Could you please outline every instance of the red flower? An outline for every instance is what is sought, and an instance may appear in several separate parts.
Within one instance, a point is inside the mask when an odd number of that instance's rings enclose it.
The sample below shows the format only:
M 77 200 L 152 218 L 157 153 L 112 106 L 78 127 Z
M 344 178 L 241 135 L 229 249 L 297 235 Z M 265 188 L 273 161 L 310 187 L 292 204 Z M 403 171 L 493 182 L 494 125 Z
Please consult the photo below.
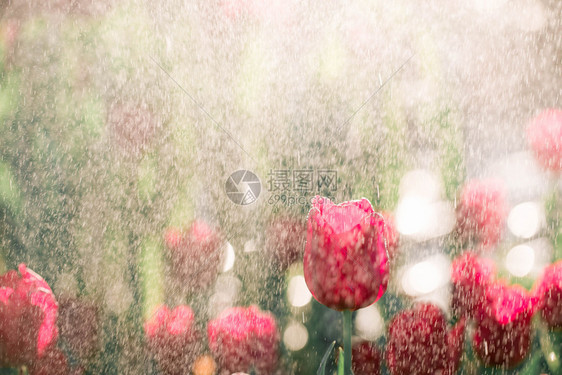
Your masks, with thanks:
M 60 329 L 61 338 L 65 341 L 72 352 L 83 361 L 87 360 L 92 356 L 98 345 L 98 307 L 93 303 L 77 298 L 59 298 L 59 313 L 58 322 Z
M 194 290 L 206 288 L 214 282 L 218 273 L 222 258 L 222 248 L 223 240 L 218 232 L 202 221 L 194 221 L 185 235 L 179 236 L 178 233 L 168 231 L 166 238 L 166 242 L 170 252 L 173 271 L 182 284 Z
M 348 202 L 336 205 L 326 198 L 316 197 L 312 208 L 309 213 L 307 240 L 304 257 L 304 274 L 307 285 L 316 300 L 329 307 L 338 310 L 354 310 L 368 306 L 378 300 L 385 293 L 388 280 L 388 260 L 384 238 L 384 223 L 375 212 L 367 199 Z
M 543 320 L 552 328 L 562 328 L 562 260 L 560 260 L 555 263 L 548 266 L 544 272 L 536 290 L 536 296 L 539 300 L 539 306 Z
M 13 269 L 0 277 L 0 365 L 14 366 L 31 364 L 35 360 L 43 356 L 48 348 L 56 343 L 58 333 L 56 323 L 58 306 L 54 296 L 49 286 L 41 277 L 31 270 L 26 268 L 25 264 L 20 264 L 18 268 L 21 276 Z
M 30 366 L 29 373 L 31 375 L 69 375 L 70 372 L 67 359 L 63 352 L 56 348 L 49 348 L 43 357 L 36 361 Z
M 498 243 L 501 237 L 507 213 L 506 200 L 506 193 L 504 187 L 499 181 L 493 180 L 471 180 L 464 186 L 460 195 L 460 200 L 457 209 L 457 229 L 462 237 L 467 240 L 478 241 L 484 248 L 489 247 Z
M 508 286 L 501 281 L 496 281 L 487 288 L 486 300 L 479 310 L 477 318 L 477 327 L 473 339 L 474 349 L 485 365 L 512 367 L 520 363 L 528 355 L 531 345 L 531 319 L 534 311 L 535 301 L 525 289 L 517 285 Z
M 527 135 L 529 143 L 538 161 L 545 169 L 553 171 L 562 171 L 562 110 L 558 109 L 547 109 L 534 118 L 527 128 Z
M 363 342 L 357 343 L 352 346 L 352 368 L 354 375 L 380 375 L 381 371 L 382 353 L 374 344 L 364 340 Z
M 184 374 L 190 367 L 199 349 L 199 335 L 195 327 L 195 320 L 193 312 L 190 307 L 182 305 L 177 307 L 171 311 L 165 305 L 161 305 L 156 311 L 150 319 L 144 324 L 144 328 L 149 348 L 155 359 L 162 373 L 169 375 L 173 375 Z
M 467 251 L 452 262 L 452 274 L 451 279 L 453 287 L 452 294 L 452 308 L 457 316 L 463 316 L 474 317 L 478 307 L 484 304 L 486 296 L 486 287 L 494 280 L 495 274 L 495 265 L 491 260 L 484 258 L 480 258 L 472 252 Z
M 271 223 L 267 229 L 266 236 L 266 249 L 271 255 L 274 261 L 278 266 L 281 273 L 293 263 L 303 256 L 304 246 L 306 239 L 306 228 L 304 224 L 294 219 L 288 218 L 282 218 Z
M 276 367 L 278 355 L 279 336 L 275 319 L 271 313 L 260 311 L 255 305 L 247 308 L 239 307 L 227 309 L 215 319 L 209 322 L 207 327 L 209 345 L 223 372 L 230 374 L 236 372 L 250 372 L 252 366 L 258 374 L 271 374 Z
M 458 367 L 462 350 L 465 321 L 462 320 L 448 333 L 446 320 L 440 309 L 433 305 L 424 303 L 417 305 L 411 309 L 402 311 L 393 318 L 389 326 L 389 336 L 386 355 L 388 367 L 393 375 L 433 375 L 440 371 L 444 374 L 454 374 Z

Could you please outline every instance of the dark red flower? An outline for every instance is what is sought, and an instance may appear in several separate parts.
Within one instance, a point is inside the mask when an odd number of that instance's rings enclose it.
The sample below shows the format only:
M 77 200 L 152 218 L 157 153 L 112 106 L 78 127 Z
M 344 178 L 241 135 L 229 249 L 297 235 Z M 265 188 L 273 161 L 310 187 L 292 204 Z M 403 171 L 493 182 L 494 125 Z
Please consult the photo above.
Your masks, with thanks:
M 167 242 L 171 257 L 173 271 L 181 285 L 188 287 L 192 291 L 206 288 L 214 282 L 218 274 L 222 259 L 222 249 L 223 241 L 221 236 L 218 232 L 203 221 L 194 221 L 185 234 L 178 239 L 178 233 L 173 233 L 167 238 Z
M 424 303 L 417 305 L 410 309 L 399 312 L 392 320 L 389 326 L 389 332 L 386 356 L 388 367 L 393 375 L 433 375 L 439 372 L 446 374 L 453 374 L 458 367 L 462 350 L 465 320 L 461 320 L 449 333 L 444 315 L 439 308 L 430 304 Z
M 276 367 L 278 356 L 279 335 L 275 318 L 271 313 L 260 311 L 255 305 L 247 308 L 239 307 L 227 309 L 215 319 L 209 322 L 207 327 L 209 345 L 219 364 L 221 370 L 229 374 L 237 372 L 250 372 L 253 367 L 257 374 L 271 374 Z
M 545 169 L 553 171 L 562 171 L 562 110 L 558 109 L 547 109 L 542 112 L 536 117 L 532 121 L 527 128 L 527 135 L 528 141 L 538 161 Z
M 453 375 L 457 373 L 460 364 L 460 360 L 463 353 L 466 322 L 466 318 L 461 318 L 452 328 L 449 332 L 447 338 L 447 347 L 448 345 L 447 356 L 448 360 L 447 365 L 443 371 L 443 375 Z
M 384 222 L 373 210 L 371 205 L 367 199 L 348 202 L 336 205 L 326 198 L 316 197 L 308 217 L 308 228 L 304 259 L 304 276 L 309 289 L 317 301 L 335 310 L 354 310 L 368 306 L 378 300 L 386 290 L 389 269 L 387 252 L 385 248 Z
M 545 269 L 536 289 L 535 294 L 539 301 L 539 306 L 543 320 L 552 328 L 562 328 L 562 260 L 560 260 L 555 263 L 550 265 Z
M 87 361 L 94 353 L 98 345 L 98 319 L 99 311 L 97 305 L 82 299 L 75 298 L 63 297 L 59 299 L 59 313 L 58 322 L 61 338 L 65 341 L 72 352 L 83 361 Z
M 29 369 L 29 375 L 69 375 L 70 371 L 67 359 L 63 352 L 56 348 L 49 348 L 45 353 L 45 355 L 36 361 L 33 362 Z
M 190 367 L 200 348 L 200 337 L 195 327 L 195 320 L 193 312 L 190 307 L 182 305 L 178 306 L 171 311 L 165 305 L 161 305 L 153 315 L 144 325 L 145 332 L 149 349 L 156 361 L 161 372 L 168 375 L 177 375 L 186 373 Z
M 352 368 L 354 375 L 381 375 L 381 364 L 383 355 L 379 349 L 372 343 L 367 341 L 363 341 L 355 344 L 352 347 Z
M 302 257 L 303 252 L 306 239 L 306 226 L 298 220 L 289 218 L 281 218 L 273 221 L 268 227 L 266 233 L 266 249 L 271 256 L 273 261 L 279 268 L 280 272 L 284 271 L 293 263 Z
M 19 272 L 12 270 L 0 277 L 0 365 L 12 366 L 29 365 L 35 360 L 42 357 L 48 348 L 56 343 L 58 334 L 56 323 L 58 306 L 54 296 L 48 284 L 38 275 L 21 263 L 18 268 Z
M 508 286 L 502 281 L 496 281 L 487 288 L 485 303 L 481 307 L 477 315 L 477 325 L 473 340 L 473 344 L 475 351 L 484 364 L 490 366 L 498 366 L 513 367 L 520 363 L 528 355 L 531 345 L 531 319 L 536 305 L 535 300 L 525 289 L 517 285 Z
M 464 316 L 473 317 L 479 307 L 484 304 L 486 296 L 486 289 L 489 284 L 493 282 L 495 275 L 495 266 L 492 260 L 485 258 L 481 258 L 471 251 L 467 251 L 452 262 L 452 272 L 451 279 L 453 288 L 452 293 L 452 306 L 453 310 L 457 316 Z
M 496 180 L 480 180 L 474 179 L 465 184 L 461 192 L 460 197 L 459 204 L 457 208 L 457 230 L 463 239 L 473 241 L 477 241 L 484 248 L 488 248 L 498 243 L 502 234 L 507 213 L 506 194 L 505 188 L 501 182 Z

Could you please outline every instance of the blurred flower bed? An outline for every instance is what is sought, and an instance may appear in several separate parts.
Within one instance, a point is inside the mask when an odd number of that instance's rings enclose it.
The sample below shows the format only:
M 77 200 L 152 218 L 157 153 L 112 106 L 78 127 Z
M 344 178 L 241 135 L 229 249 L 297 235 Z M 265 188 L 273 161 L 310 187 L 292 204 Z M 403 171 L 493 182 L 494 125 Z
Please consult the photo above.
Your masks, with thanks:
M 314 374 L 324 365 L 328 374 L 337 372 L 342 338 L 340 310 L 352 311 L 353 374 L 562 374 L 562 131 L 560 41 L 560 1 L 397 2 L 340 4 L 336 1 L 218 0 L 209 2 L 77 1 L 17 1 L 0 4 L 0 374 Z M 261 195 L 250 205 L 236 205 L 226 194 L 225 182 L 233 171 L 251 169 L 261 179 Z M 336 176 L 335 185 L 298 189 L 295 180 L 276 181 L 276 172 L 328 171 Z

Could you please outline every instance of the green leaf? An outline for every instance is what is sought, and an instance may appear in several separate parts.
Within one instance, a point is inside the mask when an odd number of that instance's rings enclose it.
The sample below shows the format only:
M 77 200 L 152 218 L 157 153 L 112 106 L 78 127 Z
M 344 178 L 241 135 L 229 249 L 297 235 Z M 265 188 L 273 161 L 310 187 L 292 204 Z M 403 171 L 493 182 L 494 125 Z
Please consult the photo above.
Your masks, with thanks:
M 333 341 L 328 348 L 325 353 L 322 359 L 319 367 L 317 373 L 317 375 L 325 375 L 325 370 L 327 361 L 331 354 L 336 343 L 337 342 Z
M 561 345 L 560 337 L 557 337 L 556 332 L 550 332 L 541 324 L 539 328 L 539 340 L 542 353 L 550 371 L 554 374 L 562 374 L 562 368 L 560 359 L 561 351 L 560 349 Z
M 344 375 L 344 352 L 343 348 L 340 347 L 339 350 L 338 369 L 338 375 Z
M 540 374 L 540 366 L 542 355 L 540 351 L 535 351 L 532 355 L 527 361 L 524 366 L 519 373 L 521 375 L 535 375 Z
M 143 306 L 143 315 L 146 320 L 151 316 L 157 306 L 164 302 L 164 267 L 162 251 L 160 242 L 155 238 L 146 238 L 142 244 L 142 248 L 140 264 L 140 279 L 142 283 L 143 297 L 144 297 Z

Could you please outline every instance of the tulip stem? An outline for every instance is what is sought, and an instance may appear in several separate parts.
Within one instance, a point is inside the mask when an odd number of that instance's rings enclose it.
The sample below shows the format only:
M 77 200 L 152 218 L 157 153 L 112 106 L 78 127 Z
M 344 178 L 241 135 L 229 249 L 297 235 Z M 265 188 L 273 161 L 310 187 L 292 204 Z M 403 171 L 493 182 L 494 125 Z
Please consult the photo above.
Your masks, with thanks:
M 341 313 L 343 313 L 343 323 L 344 357 L 344 375 L 353 375 L 351 370 L 352 366 L 352 350 L 351 346 L 352 326 L 352 310 L 345 310 Z

